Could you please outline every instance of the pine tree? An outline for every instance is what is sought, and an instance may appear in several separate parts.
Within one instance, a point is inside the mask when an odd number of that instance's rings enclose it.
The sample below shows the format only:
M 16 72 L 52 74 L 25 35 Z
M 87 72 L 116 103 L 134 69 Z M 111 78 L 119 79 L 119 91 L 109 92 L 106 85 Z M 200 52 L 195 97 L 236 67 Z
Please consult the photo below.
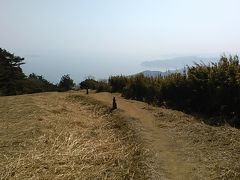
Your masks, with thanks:
M 71 76 L 67 74 L 67 75 L 62 76 L 62 77 L 59 83 L 59 90 L 62 91 L 66 91 L 71 90 L 74 86 L 75 85 L 73 81 L 70 77 Z
M 5 95 L 15 95 L 21 92 L 22 92 L 23 87 L 22 82 L 24 80 L 25 76 L 20 66 L 23 64 L 24 64 L 24 58 L 22 58 L 13 54 L 12 54 L 5 50 L 0 48 L 0 94 Z

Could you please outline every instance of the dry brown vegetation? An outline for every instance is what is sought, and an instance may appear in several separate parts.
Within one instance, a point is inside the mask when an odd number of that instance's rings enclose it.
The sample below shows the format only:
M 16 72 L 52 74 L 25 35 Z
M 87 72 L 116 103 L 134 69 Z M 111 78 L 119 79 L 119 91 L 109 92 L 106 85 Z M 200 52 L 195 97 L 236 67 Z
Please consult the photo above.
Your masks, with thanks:
M 101 93 L 97 94 L 92 94 L 93 97 L 106 103 L 109 102 L 112 96 L 116 96 L 119 108 L 122 108 L 128 116 L 136 117 L 141 123 L 143 127 L 142 131 L 142 135 L 146 140 L 150 148 L 155 152 L 156 156 L 155 160 L 160 167 L 158 167 L 158 171 L 161 175 L 160 179 L 215 179 L 240 179 L 240 130 L 234 128 L 227 124 L 219 127 L 210 126 L 204 123 L 203 124 L 203 119 L 194 117 L 186 114 L 182 112 L 169 109 L 150 106 L 145 103 L 132 100 L 125 100 L 118 94 Z
M 196 165 L 195 173 L 200 175 L 201 179 L 227 179 L 236 180 L 240 179 L 240 133 L 239 129 L 232 128 L 228 125 L 217 127 L 207 125 L 202 122 L 201 119 L 197 119 L 193 116 L 187 115 L 181 112 L 167 109 L 158 108 L 153 110 L 154 114 L 155 112 L 157 126 L 162 130 L 167 130 L 169 135 L 171 135 L 172 140 L 175 145 L 174 148 L 178 153 L 179 157 L 182 157 L 185 162 L 191 163 Z
M 168 109 L 150 106 L 145 103 L 132 100 L 124 100 L 119 94 L 101 93 L 92 93 L 86 95 L 82 92 L 69 92 L 67 93 L 47 93 L 7 97 L 0 97 L 0 179 L 212 179 L 240 179 L 240 131 L 227 125 L 216 127 L 205 124 L 200 119 L 181 112 Z M 114 95 L 117 99 L 119 109 L 111 112 L 109 108 Z
M 151 177 L 147 169 L 146 158 L 148 154 L 141 143 L 141 139 L 137 136 L 136 132 L 132 127 L 134 120 L 120 115 L 118 111 L 110 113 L 108 108 L 91 99 L 87 99 L 82 96 L 65 93 L 45 93 L 41 94 L 16 96 L 10 97 L 0 97 L 0 165 L 0 179 L 99 179 L 145 179 Z

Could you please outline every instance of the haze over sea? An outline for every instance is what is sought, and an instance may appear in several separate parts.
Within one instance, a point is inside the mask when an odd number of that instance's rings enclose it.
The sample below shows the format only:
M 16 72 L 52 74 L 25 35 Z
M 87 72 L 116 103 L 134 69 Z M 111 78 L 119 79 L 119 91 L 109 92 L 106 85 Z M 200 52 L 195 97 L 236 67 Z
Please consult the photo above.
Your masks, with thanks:
M 161 0 L 91 0 L 50 0 L 33 1 L 31 0 L 1 0 L 0 11 L 1 22 L 0 35 L 0 47 L 25 58 L 27 63 L 23 67 L 26 74 L 33 72 L 43 76 L 53 82 L 58 82 L 60 78 L 63 74 L 70 74 L 75 81 L 79 82 L 89 75 L 93 75 L 97 79 L 106 78 L 110 75 L 123 74 L 133 74 L 148 69 L 152 69 L 141 66 L 141 62 L 184 56 L 201 56 L 218 57 L 224 52 L 234 54 L 239 53 L 240 43 L 240 18 L 239 14 L 240 0 L 180 0 L 173 0 L 169 1 Z M 157 70 L 163 71 L 167 70 L 167 67 L 158 67 Z

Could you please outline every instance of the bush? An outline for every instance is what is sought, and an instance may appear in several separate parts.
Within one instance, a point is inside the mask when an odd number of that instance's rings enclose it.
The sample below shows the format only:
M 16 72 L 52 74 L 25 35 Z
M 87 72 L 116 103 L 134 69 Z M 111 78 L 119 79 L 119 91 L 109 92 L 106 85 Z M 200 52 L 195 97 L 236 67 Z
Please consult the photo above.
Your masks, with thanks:
M 102 81 L 98 81 L 97 88 L 96 87 L 96 92 L 110 92 L 111 90 L 111 88 L 108 82 L 103 80 Z
M 60 81 L 58 87 L 60 92 L 61 91 L 66 91 L 71 90 L 74 86 L 74 81 L 71 79 L 69 74 L 65 75 L 63 75 Z
M 129 79 L 127 77 L 120 75 L 122 76 L 111 76 L 108 81 L 109 81 L 109 83 L 112 88 L 112 90 L 111 88 L 112 92 L 119 92 L 119 93 L 123 92 L 124 86 L 125 88 Z
M 44 92 L 57 91 L 57 86 L 49 82 L 41 76 L 37 75 L 33 73 L 31 73 L 23 83 L 24 84 L 23 93 L 33 93 Z
M 98 86 L 98 81 L 97 81 L 92 78 L 89 78 L 83 81 L 79 84 L 81 89 L 89 89 L 96 90 Z
M 32 93 L 50 91 L 56 91 L 57 89 L 56 85 L 53 84 L 49 82 L 41 76 L 36 75 L 33 73 L 31 74 L 27 77 L 23 72 L 20 65 L 24 64 L 24 58 L 22 58 L 18 56 L 16 56 L 5 50 L 0 48 L 0 96 L 3 95 L 15 95 L 28 93 Z
M 229 123 L 235 126 L 240 126 L 240 71 L 240 67 L 238 57 L 231 57 L 222 56 L 218 63 L 204 64 L 196 64 L 192 67 L 188 67 L 185 73 L 176 73 L 163 77 L 146 77 L 142 74 L 129 77 L 121 76 L 109 77 L 109 83 L 112 87 L 112 92 L 121 92 L 124 97 L 127 98 L 134 99 L 160 105 L 166 105 L 172 108 L 192 113 L 197 113 L 209 116 L 217 116 L 230 119 Z

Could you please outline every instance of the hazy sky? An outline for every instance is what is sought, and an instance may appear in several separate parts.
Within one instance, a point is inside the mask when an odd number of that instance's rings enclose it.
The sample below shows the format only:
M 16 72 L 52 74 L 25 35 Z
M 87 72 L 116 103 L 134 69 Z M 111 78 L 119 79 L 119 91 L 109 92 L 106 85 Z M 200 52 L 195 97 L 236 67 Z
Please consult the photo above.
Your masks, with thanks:
M 240 0 L 0 0 L 0 47 L 4 48 L 18 55 L 25 57 L 27 63 L 24 68 L 27 73 L 34 71 L 45 76 L 54 82 L 63 74 L 69 73 L 78 81 L 85 76 L 91 74 L 99 78 L 106 77 L 111 74 L 128 73 L 134 73 L 141 70 L 140 63 L 144 61 L 160 59 L 166 56 L 197 55 L 205 54 L 214 55 L 226 52 L 235 54 L 239 52 L 240 44 L 240 16 L 239 14 Z

